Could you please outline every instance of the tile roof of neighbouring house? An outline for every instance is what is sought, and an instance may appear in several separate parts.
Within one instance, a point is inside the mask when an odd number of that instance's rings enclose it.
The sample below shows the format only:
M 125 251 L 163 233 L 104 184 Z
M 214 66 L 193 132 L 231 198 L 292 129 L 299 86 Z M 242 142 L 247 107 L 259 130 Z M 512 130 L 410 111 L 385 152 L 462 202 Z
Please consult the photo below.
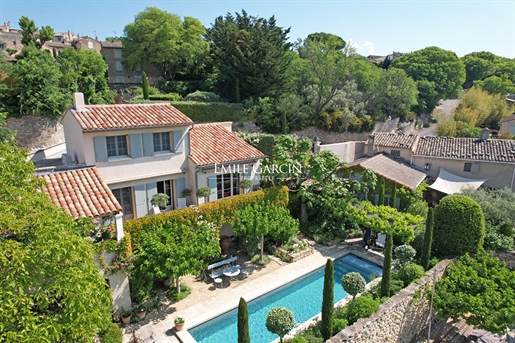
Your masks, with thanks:
M 100 105 L 87 105 L 85 110 L 76 111 L 72 106 L 68 109 L 76 119 L 84 132 L 125 129 L 152 127 L 162 127 L 194 124 L 191 119 L 171 105 L 166 103 L 155 103 L 151 104 L 122 104 Z
M 411 149 L 416 142 L 419 136 L 415 134 L 404 134 L 394 133 L 376 132 L 373 134 L 374 138 L 374 145 L 398 148 L 404 148 Z
M 102 47 L 113 48 L 122 48 L 122 42 L 114 41 L 116 42 L 110 42 L 102 41 L 101 43 Z
M 79 217 L 101 217 L 115 214 L 122 211 L 122 208 L 107 185 L 101 177 L 97 169 L 93 167 L 92 167 L 40 174 L 37 176 L 44 179 L 46 184 L 43 188 L 44 192 L 48 193 L 54 204 L 62 208 L 75 219 Z
M 515 115 L 511 115 L 511 116 L 504 117 L 498 122 L 500 123 L 509 122 L 507 121 L 515 120 Z
M 210 165 L 217 163 L 226 163 L 263 158 L 264 154 L 240 138 L 218 123 L 195 124 L 190 131 L 191 153 L 190 158 L 197 166 Z
M 428 157 L 445 158 L 464 159 L 482 161 L 507 162 L 515 163 L 515 140 L 491 139 L 483 140 L 476 138 L 460 138 L 446 137 L 426 136 L 419 138 L 416 148 L 414 150 L 414 154 Z
M 372 157 L 368 157 L 357 160 L 348 165 L 351 166 L 359 166 L 365 169 L 374 171 L 378 175 L 389 180 L 394 181 L 406 188 L 413 190 L 425 179 L 426 174 L 400 161 L 388 157 L 383 154 L 379 154 Z

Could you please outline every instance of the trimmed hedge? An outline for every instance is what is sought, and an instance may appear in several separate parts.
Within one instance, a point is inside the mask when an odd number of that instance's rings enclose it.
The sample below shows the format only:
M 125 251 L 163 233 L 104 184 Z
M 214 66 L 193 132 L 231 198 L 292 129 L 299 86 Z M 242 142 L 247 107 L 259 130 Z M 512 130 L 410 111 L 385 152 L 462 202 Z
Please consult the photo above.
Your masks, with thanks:
M 461 195 L 448 195 L 441 200 L 439 205 L 435 208 L 432 250 L 435 256 L 440 257 L 444 257 L 448 255 L 463 255 L 467 253 L 475 254 L 483 244 L 485 233 L 485 222 L 483 213 L 478 203 L 467 196 Z
M 122 343 L 123 333 L 120 329 L 115 323 L 111 323 L 106 330 L 99 333 L 99 338 L 101 343 Z
M 366 318 L 368 317 L 379 309 L 379 302 L 371 297 L 364 295 L 352 300 L 347 306 L 347 310 L 346 314 L 348 325 L 351 325 L 361 318 Z
M 282 187 L 275 187 L 239 195 L 234 197 L 204 204 L 197 207 L 198 214 L 203 216 L 203 218 L 209 222 L 214 223 L 215 227 L 220 227 L 224 224 L 231 223 L 235 218 L 236 211 L 251 203 L 255 203 L 264 201 L 268 201 L 276 206 L 287 208 L 288 202 L 288 188 L 284 186 Z M 150 216 L 142 217 L 124 222 L 124 228 L 126 232 L 130 233 L 132 239 L 131 242 L 133 248 L 137 248 L 141 243 L 141 236 L 143 232 L 150 231 L 154 227 L 161 226 L 168 222 L 177 223 L 190 223 L 197 219 L 197 215 L 194 208 L 190 207 L 172 211 Z
M 244 109 L 242 104 L 227 103 L 219 102 L 212 102 L 208 103 L 204 102 L 184 101 L 172 101 L 171 105 L 175 107 L 195 122 L 213 122 L 236 121 L 243 120 L 245 116 Z
M 425 275 L 425 269 L 421 266 L 414 263 L 409 263 L 401 267 L 397 273 L 396 277 L 404 283 L 404 287 L 406 287 L 411 283 L 416 280 L 420 279 L 421 277 Z

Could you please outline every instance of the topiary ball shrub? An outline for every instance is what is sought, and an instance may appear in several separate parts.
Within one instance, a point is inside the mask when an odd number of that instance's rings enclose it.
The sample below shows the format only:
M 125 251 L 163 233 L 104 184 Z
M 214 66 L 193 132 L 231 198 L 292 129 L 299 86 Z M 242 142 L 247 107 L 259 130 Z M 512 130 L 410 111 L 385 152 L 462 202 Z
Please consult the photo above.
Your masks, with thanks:
M 407 244 L 405 244 L 395 248 L 395 254 L 401 265 L 404 265 L 412 261 L 416 254 L 416 250 L 411 246 Z
M 210 92 L 200 91 L 195 91 L 195 92 L 188 94 L 185 98 L 186 101 L 210 102 L 221 102 L 223 101 L 221 97 L 218 94 Z
M 423 267 L 414 263 L 408 263 L 400 268 L 396 275 L 396 278 L 400 280 L 404 283 L 404 287 L 408 286 L 410 283 L 420 278 L 425 275 L 425 271 Z
M 375 300 L 369 296 L 362 296 L 352 300 L 347 306 L 347 311 L 346 315 L 348 323 L 348 325 L 352 325 L 354 323 L 359 319 L 368 317 L 379 309 L 379 302 Z
M 353 296 L 353 298 L 359 293 L 365 292 L 366 281 L 362 275 L 357 272 L 351 272 L 342 276 L 341 281 L 343 289 L 349 294 Z
M 279 335 L 281 342 L 283 337 L 295 326 L 295 322 L 294 315 L 291 310 L 284 307 L 276 307 L 271 310 L 268 314 L 266 320 L 266 326 L 268 331 L 275 334 Z
M 499 226 L 499 233 L 507 237 L 513 237 L 513 228 L 511 224 L 509 223 L 505 223 Z
M 101 342 L 104 343 L 122 343 L 123 336 L 123 332 L 121 330 L 115 323 L 111 323 L 106 330 L 99 333 L 99 337 Z
M 485 223 L 483 213 L 478 203 L 467 196 L 461 195 L 448 195 L 441 200 L 439 205 L 435 208 L 432 250 L 433 256 L 442 257 L 449 255 L 463 255 L 467 253 L 475 254 L 483 244 L 485 233 Z

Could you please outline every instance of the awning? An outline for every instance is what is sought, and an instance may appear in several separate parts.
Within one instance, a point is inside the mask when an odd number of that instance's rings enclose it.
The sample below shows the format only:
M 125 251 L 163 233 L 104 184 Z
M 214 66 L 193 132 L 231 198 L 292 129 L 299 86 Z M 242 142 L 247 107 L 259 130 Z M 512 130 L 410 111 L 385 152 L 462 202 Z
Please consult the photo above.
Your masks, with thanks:
M 440 170 L 438 177 L 435 182 L 428 187 L 430 188 L 446 194 L 453 194 L 461 192 L 462 189 L 471 187 L 475 189 L 479 188 L 487 179 L 473 179 L 461 177 L 453 174 L 449 172 L 442 168 Z

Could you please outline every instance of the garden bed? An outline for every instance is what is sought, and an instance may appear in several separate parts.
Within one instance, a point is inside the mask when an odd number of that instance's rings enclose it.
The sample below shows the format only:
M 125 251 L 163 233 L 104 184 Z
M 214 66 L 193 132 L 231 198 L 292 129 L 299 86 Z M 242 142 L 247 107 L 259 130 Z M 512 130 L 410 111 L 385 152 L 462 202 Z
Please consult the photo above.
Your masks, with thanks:
M 282 261 L 290 263 L 298 261 L 312 254 L 313 254 L 313 249 L 309 247 L 307 240 L 302 240 L 297 243 L 290 245 L 280 247 L 272 245 L 270 248 L 275 256 L 280 258 Z

